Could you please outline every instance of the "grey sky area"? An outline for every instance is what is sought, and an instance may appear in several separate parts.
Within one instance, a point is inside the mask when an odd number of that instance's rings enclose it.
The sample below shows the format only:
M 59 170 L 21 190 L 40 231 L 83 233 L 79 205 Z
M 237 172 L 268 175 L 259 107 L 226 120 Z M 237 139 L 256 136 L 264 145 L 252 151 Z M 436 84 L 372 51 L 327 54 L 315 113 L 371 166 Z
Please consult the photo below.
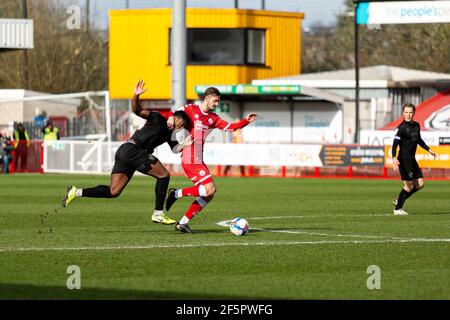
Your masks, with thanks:
M 319 23 L 326 26 L 335 24 L 335 15 L 344 10 L 344 0 L 266 0 L 265 3 L 266 10 L 298 12 L 302 12 L 305 14 L 304 27 L 310 27 L 315 24 Z M 108 24 L 108 9 L 122 9 L 126 7 L 127 0 L 62 0 L 65 2 L 72 4 L 78 3 L 83 5 L 88 2 L 90 3 L 90 11 L 91 19 L 95 24 L 103 29 L 107 28 Z M 234 7 L 234 0 L 187 0 L 187 7 L 230 8 Z M 151 8 L 172 7 L 172 0 L 128 0 L 130 8 Z M 248 9 L 261 9 L 261 0 L 239 0 L 239 8 Z

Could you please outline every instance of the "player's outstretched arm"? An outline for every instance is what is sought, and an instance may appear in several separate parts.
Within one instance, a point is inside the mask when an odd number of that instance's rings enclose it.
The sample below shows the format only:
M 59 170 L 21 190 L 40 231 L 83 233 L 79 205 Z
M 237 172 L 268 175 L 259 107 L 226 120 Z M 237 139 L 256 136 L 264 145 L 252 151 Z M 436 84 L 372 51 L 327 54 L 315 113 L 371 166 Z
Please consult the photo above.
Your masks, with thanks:
M 233 123 L 229 123 L 224 120 L 220 118 L 217 119 L 215 124 L 214 127 L 226 131 L 231 131 L 241 129 L 253 122 L 257 119 L 257 114 L 255 113 L 250 113 L 243 119 L 237 122 Z
M 134 113 L 140 117 L 146 119 L 150 116 L 150 111 L 146 110 L 143 109 L 140 100 L 140 95 L 146 92 L 148 90 L 143 87 L 145 87 L 145 83 L 140 79 L 136 85 L 134 89 L 134 94 L 132 100 L 132 109 L 133 113 Z

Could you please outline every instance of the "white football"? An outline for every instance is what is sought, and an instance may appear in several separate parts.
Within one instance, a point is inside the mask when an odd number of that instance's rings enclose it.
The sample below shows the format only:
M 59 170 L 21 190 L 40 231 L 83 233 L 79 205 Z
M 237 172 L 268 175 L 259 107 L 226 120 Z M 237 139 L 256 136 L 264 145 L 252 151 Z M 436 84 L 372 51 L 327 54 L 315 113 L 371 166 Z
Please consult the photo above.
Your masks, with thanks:
M 230 230 L 233 235 L 239 236 L 243 236 L 247 234 L 249 230 L 249 225 L 247 221 L 245 219 L 237 217 L 238 218 L 233 219 L 230 224 Z

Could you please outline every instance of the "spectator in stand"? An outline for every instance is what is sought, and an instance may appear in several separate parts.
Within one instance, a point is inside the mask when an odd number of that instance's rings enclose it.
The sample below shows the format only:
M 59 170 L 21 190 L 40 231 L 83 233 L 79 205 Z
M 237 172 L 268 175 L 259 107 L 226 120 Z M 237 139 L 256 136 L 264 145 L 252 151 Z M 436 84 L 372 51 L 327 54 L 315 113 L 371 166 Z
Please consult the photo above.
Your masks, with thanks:
M 46 127 L 42 129 L 43 135 L 43 139 L 44 141 L 53 140 L 59 140 L 60 138 L 59 134 L 59 130 L 58 128 L 53 126 L 53 122 L 52 121 L 48 121 Z
M 30 143 L 29 136 L 23 124 L 22 123 L 18 123 L 14 132 L 14 171 L 17 172 L 21 171 L 23 172 L 27 171 L 28 149 Z
M 48 120 L 47 116 L 46 111 L 41 111 L 40 109 L 36 109 L 35 111 L 36 115 L 34 118 L 34 126 L 38 128 L 44 128 Z
M 6 174 L 9 174 L 9 166 L 12 160 L 12 157 L 11 152 L 14 148 L 12 145 L 10 137 L 6 136 L 3 136 L 0 132 L 0 163 L 2 166 L 2 170 L 0 170 L 0 174 L 2 172 Z

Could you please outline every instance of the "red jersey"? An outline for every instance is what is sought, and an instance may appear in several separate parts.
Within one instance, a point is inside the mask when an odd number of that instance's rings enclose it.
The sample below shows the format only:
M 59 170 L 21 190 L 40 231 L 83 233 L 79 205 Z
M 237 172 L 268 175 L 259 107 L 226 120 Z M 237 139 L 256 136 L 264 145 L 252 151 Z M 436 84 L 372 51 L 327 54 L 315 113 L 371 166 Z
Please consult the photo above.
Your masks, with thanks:
M 176 110 L 181 110 L 187 113 L 191 121 L 190 125 L 186 127 L 193 139 L 193 143 L 191 146 L 183 148 L 182 162 L 186 164 L 190 163 L 199 164 L 203 163 L 203 147 L 208 131 L 213 129 L 218 128 L 224 131 L 233 131 L 244 127 L 250 123 L 245 118 L 236 123 L 229 123 L 221 118 L 216 114 L 212 112 L 206 113 L 202 111 L 199 105 L 193 104 L 188 104 Z

